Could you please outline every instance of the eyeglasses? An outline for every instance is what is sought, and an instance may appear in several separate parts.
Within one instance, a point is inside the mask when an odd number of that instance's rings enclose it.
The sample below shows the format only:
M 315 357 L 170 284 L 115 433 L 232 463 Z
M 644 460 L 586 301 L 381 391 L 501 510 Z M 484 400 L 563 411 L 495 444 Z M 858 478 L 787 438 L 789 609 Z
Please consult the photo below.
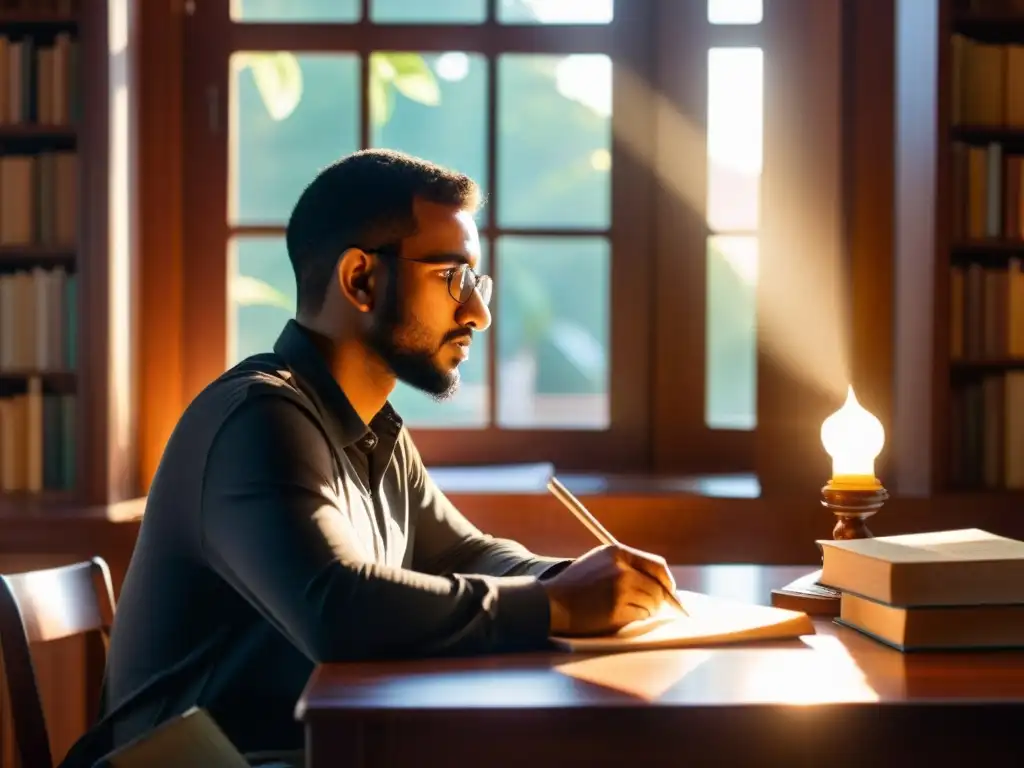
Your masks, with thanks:
M 482 303 L 488 305 L 492 296 L 493 286 L 493 279 L 488 275 L 481 275 L 477 273 L 466 264 L 461 264 L 448 271 L 447 278 L 447 285 L 449 293 L 456 302 L 463 304 L 469 301 L 475 291 L 479 293 Z
M 448 270 L 446 275 L 448 292 L 457 303 L 464 304 L 472 298 L 474 291 L 478 292 L 482 302 L 485 306 L 489 304 L 493 291 L 493 279 L 488 275 L 482 275 L 473 270 L 467 263 L 461 263 Z M 386 246 L 381 248 L 369 250 L 363 249 L 370 253 L 374 253 L 381 256 L 388 256 L 408 261 L 421 263 L 434 264 L 438 263 L 436 258 L 413 258 L 401 256 L 395 246 Z

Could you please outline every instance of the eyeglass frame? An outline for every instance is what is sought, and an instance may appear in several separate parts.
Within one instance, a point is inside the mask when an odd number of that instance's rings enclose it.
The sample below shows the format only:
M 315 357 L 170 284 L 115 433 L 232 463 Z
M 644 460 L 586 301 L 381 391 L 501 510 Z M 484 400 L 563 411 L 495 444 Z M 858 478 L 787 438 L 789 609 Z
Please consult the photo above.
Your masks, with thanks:
M 490 300 L 493 294 L 493 278 L 489 275 L 477 273 L 466 261 L 461 261 L 449 271 L 446 281 L 447 289 L 450 297 L 460 305 L 467 304 L 474 292 L 479 295 L 484 306 L 489 306 Z M 435 264 L 443 264 L 458 258 L 465 258 L 460 254 L 437 254 L 433 256 L 419 258 L 405 257 L 400 254 L 400 245 L 390 244 L 375 248 L 364 248 L 360 246 L 348 246 L 352 248 L 358 248 L 368 254 L 389 257 L 416 263 Z M 462 300 L 454 294 L 452 286 L 455 275 L 461 271 L 472 275 L 474 282 L 472 290 L 466 299 Z M 480 287 L 485 281 L 490 286 L 486 298 Z

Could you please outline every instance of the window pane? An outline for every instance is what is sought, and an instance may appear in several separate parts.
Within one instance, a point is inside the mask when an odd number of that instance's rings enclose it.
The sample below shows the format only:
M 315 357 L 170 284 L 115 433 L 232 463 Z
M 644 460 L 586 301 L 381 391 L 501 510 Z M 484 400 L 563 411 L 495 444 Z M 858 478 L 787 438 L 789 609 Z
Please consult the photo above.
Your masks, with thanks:
M 371 144 L 407 152 L 468 174 L 487 190 L 487 59 L 481 55 L 453 52 L 438 55 L 403 52 L 377 52 L 371 55 Z
M 707 255 L 706 386 L 705 418 L 708 428 L 750 430 L 755 428 L 757 420 L 756 397 L 756 294 L 758 267 L 758 240 L 752 236 L 713 236 L 708 239 Z
M 498 144 L 497 215 L 499 226 L 525 228 L 608 227 L 610 223 L 610 200 L 612 65 L 608 56 L 588 54 L 570 56 L 511 54 L 499 58 L 498 87 Z
M 231 19 L 237 22 L 323 22 L 346 23 L 359 21 L 361 17 L 361 0 L 231 0 Z
M 707 221 L 710 228 L 717 231 L 750 231 L 758 228 L 762 158 L 763 108 L 762 51 L 756 48 L 713 48 L 709 50 L 708 117 L 707 135 L 708 161 Z
M 370 17 L 373 22 L 380 23 L 481 23 L 486 20 L 487 11 L 486 0 L 432 0 L 428 2 L 421 0 L 371 0 Z
M 590 23 L 605 24 L 613 21 L 614 5 L 613 0 L 498 0 L 498 20 L 503 23 L 525 24 L 529 23 L 542 24 L 586 24 Z
M 284 237 L 257 237 L 235 237 L 228 245 L 228 326 L 229 366 L 250 355 L 269 352 L 287 321 L 294 316 L 296 296 L 295 278 L 288 258 Z
M 302 191 L 322 167 L 359 148 L 360 97 L 359 60 L 355 54 L 311 54 L 240 52 L 231 55 L 231 82 L 229 150 L 229 222 L 236 224 L 284 223 Z
M 708 0 L 708 21 L 713 24 L 757 24 L 761 22 L 763 17 L 762 0 Z
M 438 402 L 425 393 L 401 382 L 397 384 L 390 401 L 409 427 L 440 428 L 482 428 L 489 424 L 489 398 L 488 375 L 489 357 L 491 353 L 491 332 L 474 333 L 468 357 L 459 367 L 460 383 L 458 390 L 449 400 Z M 481 238 L 481 261 L 477 271 L 485 274 L 488 270 L 488 243 Z
M 610 248 L 607 239 L 599 237 L 541 237 L 507 236 L 497 239 L 497 319 L 495 323 L 498 348 L 498 421 L 501 427 L 525 427 L 603 429 L 609 426 L 609 402 Z

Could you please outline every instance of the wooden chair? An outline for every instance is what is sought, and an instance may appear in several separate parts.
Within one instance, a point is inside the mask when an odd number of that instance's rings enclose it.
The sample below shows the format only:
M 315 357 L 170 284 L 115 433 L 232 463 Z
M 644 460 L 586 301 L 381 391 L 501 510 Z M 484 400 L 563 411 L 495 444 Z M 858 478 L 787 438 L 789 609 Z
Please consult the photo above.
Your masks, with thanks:
M 109 569 L 104 559 L 98 558 L 61 567 L 0 576 L 0 648 L 11 706 L 15 735 L 22 768 L 53 768 L 49 737 L 30 649 L 31 645 L 98 631 L 105 648 L 114 614 L 114 597 Z

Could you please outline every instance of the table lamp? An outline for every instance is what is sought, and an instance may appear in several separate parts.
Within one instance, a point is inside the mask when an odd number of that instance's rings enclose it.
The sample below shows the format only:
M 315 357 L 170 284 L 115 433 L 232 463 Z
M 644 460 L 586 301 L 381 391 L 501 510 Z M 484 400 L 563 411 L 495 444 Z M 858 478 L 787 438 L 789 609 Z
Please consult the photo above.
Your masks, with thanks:
M 888 493 L 875 475 L 874 462 L 884 446 L 884 428 L 876 417 L 861 406 L 850 385 L 844 405 L 824 420 L 821 430 L 822 443 L 832 462 L 832 476 L 821 490 L 822 504 L 838 518 L 832 532 L 833 539 L 841 540 L 873 537 L 865 521 L 877 512 L 888 498 Z M 772 605 L 816 615 L 835 616 L 839 614 L 840 592 L 819 583 L 820 569 L 772 592 Z

